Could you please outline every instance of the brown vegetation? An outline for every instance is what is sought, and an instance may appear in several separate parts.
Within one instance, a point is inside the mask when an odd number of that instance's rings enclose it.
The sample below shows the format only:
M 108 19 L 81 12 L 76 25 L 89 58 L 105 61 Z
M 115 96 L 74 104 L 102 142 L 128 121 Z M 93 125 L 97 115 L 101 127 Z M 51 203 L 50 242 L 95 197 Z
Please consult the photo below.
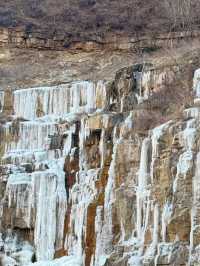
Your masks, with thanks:
M 39 30 L 43 30 L 48 36 L 60 36 L 60 34 L 73 41 L 77 40 L 96 39 L 108 32 L 117 33 L 134 34 L 158 32 L 165 32 L 198 28 L 200 23 L 199 20 L 200 2 L 197 0 L 142 0 L 103 0 L 49 0 L 2 0 L 0 4 L 0 26 L 10 27 L 21 26 L 25 26 L 28 32 Z
M 170 120 L 178 119 L 182 118 L 183 110 L 192 106 L 194 97 L 192 89 L 192 78 L 194 70 L 192 65 L 188 65 L 188 69 L 180 69 L 176 74 L 176 78 L 173 83 L 170 84 L 166 83 L 163 89 L 155 92 L 149 97 L 146 101 L 139 105 L 138 109 L 141 110 L 140 115 L 136 116 L 134 123 L 135 123 L 135 130 L 139 132 L 144 132 Z

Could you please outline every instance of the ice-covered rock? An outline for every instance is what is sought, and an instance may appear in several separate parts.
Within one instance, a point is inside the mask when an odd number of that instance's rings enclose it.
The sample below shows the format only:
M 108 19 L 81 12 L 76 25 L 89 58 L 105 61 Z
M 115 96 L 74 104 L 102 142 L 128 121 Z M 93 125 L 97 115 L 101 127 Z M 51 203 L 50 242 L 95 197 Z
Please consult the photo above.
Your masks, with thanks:
M 199 230 L 200 226 L 199 211 L 199 165 L 200 161 L 199 150 L 199 110 L 197 106 L 184 110 L 183 117 L 160 125 L 148 132 L 136 133 L 134 120 L 136 116 L 134 106 L 141 100 L 148 98 L 151 93 L 152 86 L 159 91 L 168 77 L 172 78 L 171 72 L 142 71 L 138 65 L 118 72 L 114 81 L 110 86 L 104 82 L 81 81 L 63 85 L 18 90 L 14 92 L 14 112 L 13 121 L 5 123 L 1 126 L 2 146 L 0 185 L 0 256 L 1 264 L 7 266 L 12 265 L 23 266 L 27 265 L 50 266 L 84 266 L 181 265 L 198 265 L 200 240 Z M 198 98 L 199 70 L 194 75 L 194 89 Z

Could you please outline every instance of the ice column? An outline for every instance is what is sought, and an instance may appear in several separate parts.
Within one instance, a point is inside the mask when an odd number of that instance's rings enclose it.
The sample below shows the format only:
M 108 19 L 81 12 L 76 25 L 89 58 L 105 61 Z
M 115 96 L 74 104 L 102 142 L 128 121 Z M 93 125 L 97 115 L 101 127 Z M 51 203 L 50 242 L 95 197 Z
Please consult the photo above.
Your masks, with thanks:
M 4 104 L 4 92 L 2 91 L 0 91 L 0 112 L 2 112 Z
M 136 227 L 137 231 L 137 236 L 141 243 L 143 245 L 145 233 L 148 225 L 148 223 L 150 208 L 149 192 L 147 188 L 147 187 L 149 180 L 150 173 L 149 172 L 149 153 L 151 141 L 149 138 L 145 138 L 143 141 L 142 145 L 140 162 L 140 166 L 138 174 L 138 185 L 136 189 L 137 205 L 137 223 Z

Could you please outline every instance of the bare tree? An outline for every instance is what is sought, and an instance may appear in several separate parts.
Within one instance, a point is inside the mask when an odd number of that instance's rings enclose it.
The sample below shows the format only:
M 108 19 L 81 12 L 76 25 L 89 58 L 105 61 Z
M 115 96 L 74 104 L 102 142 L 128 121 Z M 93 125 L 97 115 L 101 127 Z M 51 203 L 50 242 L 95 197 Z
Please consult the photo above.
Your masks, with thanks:
M 165 0 L 164 3 L 165 8 L 167 12 L 167 16 L 169 17 L 171 24 L 171 29 L 173 30 L 175 29 L 190 30 L 192 26 L 194 18 L 194 14 L 193 11 L 195 7 L 195 4 L 196 0 Z

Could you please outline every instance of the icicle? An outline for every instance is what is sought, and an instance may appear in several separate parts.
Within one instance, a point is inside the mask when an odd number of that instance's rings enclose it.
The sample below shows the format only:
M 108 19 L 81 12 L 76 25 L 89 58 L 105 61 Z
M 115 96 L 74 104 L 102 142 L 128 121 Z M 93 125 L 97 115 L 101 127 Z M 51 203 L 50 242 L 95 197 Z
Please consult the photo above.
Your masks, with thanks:
M 101 156 L 101 169 L 103 166 L 105 161 L 105 157 L 107 150 L 106 151 L 105 136 L 105 129 L 103 129 L 101 135 L 101 137 L 99 145 L 99 149 Z
M 46 162 L 51 170 L 40 172 L 35 172 L 31 174 L 21 173 L 11 174 L 8 180 L 6 192 L 8 196 L 8 204 L 10 208 L 15 204 L 16 217 L 18 217 L 24 220 L 26 227 L 31 227 L 33 213 L 32 212 L 34 209 L 36 213 L 35 230 L 35 241 L 37 257 L 40 260 L 47 259 L 53 259 L 55 250 L 62 248 L 64 225 L 66 206 L 65 175 L 62 169 L 65 161 L 54 161 Z
M 54 115 L 61 116 L 70 112 L 80 113 L 81 112 L 88 112 L 92 111 L 97 108 L 102 110 L 105 106 L 107 101 L 106 87 L 103 81 L 99 81 L 96 86 L 92 81 L 78 81 L 80 82 L 75 82 L 70 85 L 63 85 L 48 87 L 41 87 L 25 89 L 17 90 L 14 93 L 14 111 L 16 116 L 21 117 L 28 119 L 35 119 L 36 117 L 48 115 Z
M 28 89 L 16 90 L 14 93 L 14 111 L 16 116 L 23 117 L 29 119 L 33 119 L 37 117 L 39 111 L 41 115 L 53 114 L 60 115 L 69 112 L 68 98 L 69 98 L 69 85 L 59 85 L 61 86 L 44 87 L 32 88 Z
M 152 147 L 152 153 L 151 170 L 151 182 L 153 182 L 153 173 L 155 161 L 159 154 L 158 147 L 159 142 L 158 144 L 158 142 L 160 138 L 164 132 L 170 125 L 173 122 L 171 121 L 166 122 L 168 123 L 163 124 L 160 126 L 153 129 L 151 133 Z
M 87 209 L 89 205 L 94 199 L 96 196 L 97 190 L 95 184 L 98 178 L 99 169 L 91 169 L 86 172 L 80 172 L 76 183 L 70 192 L 70 200 L 72 204 L 71 214 L 70 219 L 70 227 L 72 231 L 69 235 L 67 235 L 66 241 L 66 245 L 68 249 L 70 255 L 76 255 L 80 257 L 84 260 L 84 255 L 85 257 L 83 246 L 83 241 L 85 238 L 85 233 L 87 213 Z M 79 219 L 76 218 L 79 217 Z
M 178 181 L 181 175 L 185 177 L 192 167 L 193 163 L 193 156 L 194 158 L 193 151 L 197 132 L 194 126 L 195 121 L 196 120 L 192 119 L 188 121 L 187 122 L 186 127 L 183 131 L 179 133 L 179 140 L 181 145 L 183 145 L 185 151 L 181 154 L 180 153 L 179 160 L 177 166 L 177 171 L 175 179 L 173 183 L 173 192 L 175 193 L 177 191 Z
M 79 166 L 80 170 L 84 170 L 86 171 L 88 170 L 88 166 L 86 162 L 85 155 L 86 157 L 85 151 L 84 144 L 86 140 L 89 136 L 90 134 L 90 130 L 88 125 L 88 121 L 87 118 L 83 117 L 85 118 L 81 119 L 81 125 L 79 133 L 79 145 L 80 149 L 79 156 Z
M 75 134 L 76 130 L 76 125 L 74 125 L 70 127 L 65 133 L 67 136 L 67 137 L 64 144 L 63 154 L 66 156 L 67 155 L 69 155 L 72 148 L 73 140 L 73 134 Z
M 4 104 L 4 91 L 0 91 L 0 112 L 4 111 L 3 110 Z
M 41 123 L 33 121 L 29 122 L 20 122 L 19 125 L 19 130 L 17 134 L 16 138 L 8 142 L 6 148 L 6 152 L 10 152 L 16 150 L 37 150 L 41 149 L 46 150 L 49 148 L 49 136 L 54 135 L 57 131 L 56 124 L 54 123 Z M 11 130 L 12 130 L 13 126 L 11 123 L 7 124 L 5 128 L 6 134 L 6 138 L 9 138 Z
M 149 212 L 150 203 L 149 198 L 147 187 L 149 175 L 149 158 L 148 154 L 150 146 L 150 142 L 151 143 L 149 138 L 145 138 L 142 144 L 140 163 L 140 166 L 138 176 L 138 185 L 136 193 L 137 201 L 136 199 L 137 209 L 137 227 L 136 225 L 137 230 L 137 234 L 138 238 L 142 240 L 142 242 L 144 241 L 144 237 L 146 230 L 148 222 Z
M 103 243 L 101 238 L 102 234 L 103 224 L 103 206 L 98 206 L 96 211 L 95 224 L 96 241 L 95 256 L 95 260 L 94 265 L 96 266 L 100 265 L 101 257 L 101 256 L 103 253 Z
M 61 167 L 64 163 L 63 161 L 59 162 L 50 161 L 49 166 L 50 170 L 45 172 L 37 172 L 33 173 L 34 188 L 34 193 L 36 197 L 36 211 L 37 209 L 36 217 L 35 238 L 35 242 L 37 250 L 37 258 L 41 260 L 47 259 L 45 260 L 53 259 L 55 250 L 55 248 L 61 248 L 62 246 L 64 227 L 64 223 L 66 207 L 66 195 L 64 179 L 65 181 L 65 175 Z M 36 192 L 39 191 L 39 193 Z
M 159 208 L 157 203 L 156 203 L 153 210 L 153 228 L 152 241 L 150 245 L 145 253 L 144 257 L 148 259 L 150 258 L 150 260 L 154 259 L 157 251 L 157 247 L 159 239 Z
M 194 74 L 193 83 L 193 89 L 196 94 L 196 98 L 197 96 L 199 99 L 200 95 L 200 69 L 197 69 Z
M 114 193 L 115 181 L 115 168 L 117 151 L 117 147 L 120 142 L 120 139 L 115 139 L 115 141 L 113 149 L 112 160 L 109 168 L 107 185 L 106 186 L 105 190 L 104 211 L 104 224 L 103 224 L 101 236 L 99 240 L 101 242 L 101 246 L 99 246 L 99 251 L 100 255 L 99 260 L 100 260 L 104 261 L 108 255 L 112 252 L 113 246 L 112 247 L 113 235 L 113 231 L 112 210 L 112 206 L 115 199 Z M 94 265 L 98 265 L 97 263 Z
M 34 237 L 36 248 L 36 254 L 38 260 L 46 260 L 54 258 L 54 247 L 56 232 L 56 180 L 55 176 L 48 173 L 38 173 L 34 173 L 34 179 L 40 179 L 36 182 L 40 184 L 39 185 L 38 189 L 35 193 L 38 191 L 36 208 L 37 208 L 36 218 L 35 233 L 35 239 Z
M 173 205 L 168 202 L 164 205 L 162 215 L 162 227 L 161 231 L 162 239 L 163 242 L 166 242 L 166 230 L 167 226 L 169 223 L 172 215 L 173 209 Z
M 138 177 L 138 188 L 142 190 L 139 192 L 144 192 L 144 190 L 146 187 L 148 182 L 149 174 L 149 152 L 151 141 L 149 138 L 145 138 L 142 144 L 141 154 L 140 161 L 140 165 Z
M 194 249 L 195 248 L 194 243 L 194 239 L 195 231 L 199 230 L 200 224 L 199 214 L 200 208 L 200 167 L 200 151 L 197 155 L 196 160 L 196 165 L 195 174 L 193 178 L 193 205 L 191 211 L 191 226 L 190 237 L 189 262 L 189 266 L 192 259 L 192 252 Z
M 159 226 L 159 208 L 157 203 L 154 207 L 154 222 L 153 235 L 153 239 L 152 243 L 154 248 L 156 248 L 156 247 L 158 243 Z

